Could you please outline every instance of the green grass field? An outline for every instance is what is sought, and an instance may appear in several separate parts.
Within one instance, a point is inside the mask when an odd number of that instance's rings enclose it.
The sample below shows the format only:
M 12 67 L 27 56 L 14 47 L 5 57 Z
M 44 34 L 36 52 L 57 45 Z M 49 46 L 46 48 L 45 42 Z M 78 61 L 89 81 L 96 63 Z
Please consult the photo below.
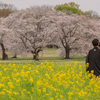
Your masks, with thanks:
M 55 51 L 51 49 L 47 49 L 47 53 L 46 51 L 41 57 L 41 53 L 39 61 L 32 60 L 32 58 L 31 56 L 25 57 L 18 56 L 18 58 L 9 58 L 8 60 L 4 60 L 4 61 L 0 59 L 0 100 L 100 100 L 100 80 L 99 76 L 95 81 L 95 78 L 90 79 L 89 77 L 91 76 L 94 77 L 93 73 L 88 75 L 86 74 L 86 70 L 85 59 L 87 58 L 81 57 L 71 57 L 70 59 L 66 59 L 58 57 L 57 56 L 57 49 L 55 49 Z M 53 58 L 53 52 L 55 52 Z
M 32 58 L 32 54 L 27 54 L 27 57 L 24 57 L 20 55 L 18 55 L 18 58 L 10 58 L 13 56 L 11 54 L 7 52 L 9 59 L 8 60 L 4 60 L 4 62 L 0 57 L 0 63 L 33 63 L 40 64 L 41 62 L 45 62 L 45 60 L 49 61 L 53 61 L 53 62 L 61 64 L 63 64 L 67 63 L 65 64 L 69 63 L 67 64 L 72 63 L 75 61 L 77 61 L 81 64 L 84 64 L 85 62 L 85 58 L 83 57 L 71 57 L 71 59 L 66 59 L 58 57 L 58 49 L 56 48 L 46 48 L 41 52 L 39 54 L 39 61 L 34 61 Z M 0 56 L 1 58 L 1 54 Z
M 80 64 L 85 64 L 85 59 L 87 58 L 79 57 L 72 57 L 71 59 L 67 59 L 56 57 L 40 57 L 39 61 L 36 61 L 31 58 L 33 57 L 28 57 L 26 58 L 10 58 L 7 60 L 0 60 L 0 63 L 31 63 L 40 64 L 42 62 L 49 61 L 47 62 L 52 62 L 53 60 L 54 63 L 63 64 L 70 64 L 75 62 L 76 61 Z

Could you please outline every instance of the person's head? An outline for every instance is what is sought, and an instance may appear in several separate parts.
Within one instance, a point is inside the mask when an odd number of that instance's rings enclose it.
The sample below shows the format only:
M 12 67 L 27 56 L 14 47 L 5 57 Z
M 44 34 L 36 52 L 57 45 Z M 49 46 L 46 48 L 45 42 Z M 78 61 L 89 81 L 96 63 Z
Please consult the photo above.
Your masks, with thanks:
M 92 42 L 93 46 L 98 46 L 99 40 L 98 39 L 94 39 Z
M 100 43 L 99 41 L 98 46 L 100 49 Z

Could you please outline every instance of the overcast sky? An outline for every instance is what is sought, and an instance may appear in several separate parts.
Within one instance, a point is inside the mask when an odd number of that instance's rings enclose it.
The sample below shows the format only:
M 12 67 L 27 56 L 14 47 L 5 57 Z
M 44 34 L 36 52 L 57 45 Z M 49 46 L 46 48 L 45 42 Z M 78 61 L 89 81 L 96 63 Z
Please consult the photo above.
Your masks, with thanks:
M 45 5 L 43 4 L 48 5 L 53 5 L 54 6 L 58 4 L 62 4 L 72 2 L 74 2 L 80 5 L 80 7 L 79 8 L 84 11 L 92 10 L 95 11 L 100 15 L 100 0 L 0 0 L 0 1 L 4 3 L 11 4 L 15 5 L 19 10 L 22 9 L 28 8 L 28 7 L 36 5 Z

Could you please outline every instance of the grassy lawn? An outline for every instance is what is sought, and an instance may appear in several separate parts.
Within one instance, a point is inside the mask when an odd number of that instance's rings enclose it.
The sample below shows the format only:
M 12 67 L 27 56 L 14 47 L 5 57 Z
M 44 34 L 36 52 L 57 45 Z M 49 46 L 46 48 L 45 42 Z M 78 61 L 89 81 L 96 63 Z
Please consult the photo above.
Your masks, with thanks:
M 52 61 L 59 64 L 70 64 L 76 61 L 80 64 L 84 64 L 85 62 L 85 58 L 83 57 L 71 57 L 70 59 L 66 59 L 58 57 L 58 49 L 56 48 L 46 48 L 41 52 L 39 54 L 39 61 L 35 61 L 32 59 L 32 55 L 33 54 L 29 53 L 26 55 L 25 56 L 27 57 L 20 56 L 22 55 L 17 55 L 18 58 L 10 58 L 13 56 L 8 52 L 7 52 L 9 59 L 8 60 L 4 60 L 4 62 L 1 58 L 1 54 L 0 57 L 0 63 L 24 63 L 22 64 L 26 63 L 24 64 L 28 63 L 32 63 L 39 64 L 42 62 L 43 62 L 47 61 L 52 62 Z
M 31 63 L 40 64 L 42 62 L 49 61 L 47 62 L 52 62 L 60 64 L 70 64 L 75 62 L 76 61 L 80 64 L 85 64 L 85 58 L 81 57 L 71 57 L 70 59 L 66 59 L 58 57 L 40 57 L 39 61 L 36 61 L 31 58 L 33 57 L 29 57 L 25 58 L 10 58 L 7 60 L 0 60 L 0 63 Z

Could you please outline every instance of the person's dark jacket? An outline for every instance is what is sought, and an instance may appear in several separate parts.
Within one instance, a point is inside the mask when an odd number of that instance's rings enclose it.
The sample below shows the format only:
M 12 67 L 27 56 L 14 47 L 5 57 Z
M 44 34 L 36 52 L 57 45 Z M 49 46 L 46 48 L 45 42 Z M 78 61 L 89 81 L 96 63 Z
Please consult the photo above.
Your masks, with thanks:
M 89 74 L 93 69 L 94 71 L 94 75 L 99 76 L 100 74 L 100 49 L 98 47 L 94 47 L 94 48 L 90 50 L 86 58 L 86 63 L 89 63 L 89 67 L 85 70 L 88 71 L 89 71 Z

